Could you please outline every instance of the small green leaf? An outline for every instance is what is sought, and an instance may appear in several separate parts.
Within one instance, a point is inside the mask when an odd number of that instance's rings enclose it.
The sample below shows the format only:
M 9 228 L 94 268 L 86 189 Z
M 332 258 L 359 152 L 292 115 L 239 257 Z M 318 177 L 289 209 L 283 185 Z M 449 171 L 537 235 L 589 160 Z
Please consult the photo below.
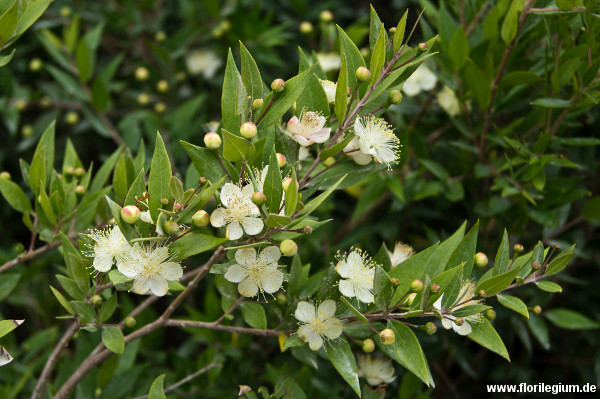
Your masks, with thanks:
M 494 264 L 493 273 L 494 275 L 498 275 L 506 272 L 508 268 L 509 264 L 509 256 L 510 258 L 509 249 L 509 241 L 508 234 L 505 228 L 502 240 L 497 252 Z
M 10 294 L 16 287 L 20 279 L 21 275 L 16 273 L 6 273 L 6 272 L 0 275 L 0 302 L 10 295 Z
M 468 61 L 463 72 L 463 76 L 472 94 L 480 108 L 483 109 L 487 108 L 491 100 L 491 88 L 490 79 L 483 75 L 477 66 L 472 61 Z
M 435 276 L 447 269 L 449 259 L 460 244 L 464 238 L 466 227 L 466 220 L 453 234 L 441 243 L 434 253 L 428 266 L 424 271 L 431 276 Z M 410 284 L 409 280 L 408 284 Z
M 547 326 L 543 319 L 535 314 L 531 314 L 529 320 L 527 321 L 527 325 L 530 330 L 532 334 L 538 341 L 542 346 L 546 350 L 550 349 L 550 345 L 549 334 Z
M 73 314 L 75 313 L 71 305 L 67 299 L 57 290 L 54 287 L 50 286 L 50 288 L 53 293 L 61 305 L 66 309 L 69 314 Z
M 241 68 L 241 76 L 248 95 L 253 99 L 262 98 L 263 96 L 263 84 L 259 70 L 255 61 L 243 43 L 240 40 Z
M 93 193 L 100 190 L 105 184 L 108 180 L 121 152 L 121 148 L 119 148 L 109 156 L 96 173 L 91 183 L 89 192 Z
M 573 103 L 569 100 L 560 99 L 556 98 L 539 98 L 529 104 L 535 105 L 547 108 L 568 108 L 573 106 Z
M 399 22 L 394 33 L 393 41 L 394 51 L 395 53 L 399 51 L 403 41 L 404 37 L 405 30 L 408 11 L 407 9 L 402 17 Z
M 539 281 L 535 283 L 536 285 L 539 289 L 544 291 L 553 293 L 558 292 L 562 292 L 562 287 L 559 285 L 553 282 L 549 281 Z
M 290 224 L 291 220 L 290 216 L 281 215 L 273 213 L 269 213 L 266 220 L 265 221 L 265 225 L 268 227 L 284 227 Z
M 337 26 L 339 40 L 340 54 L 345 56 L 346 60 L 348 75 L 348 85 L 353 91 L 356 87 L 357 83 L 357 79 L 354 72 L 361 66 L 366 67 L 366 64 L 360 51 L 355 44 L 349 37 L 343 29 Z
M 512 310 L 528 318 L 529 318 L 529 313 L 527 307 L 523 301 L 516 297 L 508 295 L 497 295 L 497 298 L 500 304 L 507 308 Z
M 16 51 L 16 49 L 14 49 L 7 55 L 1 55 L 0 58 L 0 67 L 2 67 L 8 64 L 12 59 Z
M 388 305 L 390 302 L 393 292 L 393 288 L 390 282 L 390 277 L 380 265 L 376 265 L 375 270 L 373 285 L 373 290 L 375 298 L 375 303 L 379 309 L 386 310 Z
M 22 324 L 24 320 L 0 320 L 0 338 L 6 335 Z
M 501 36 L 505 43 L 508 44 L 514 40 L 517 34 L 519 19 L 519 13 L 523 10 L 524 6 L 524 0 L 512 0 L 509 8 L 507 12 L 501 28 Z
M 335 113 L 338 120 L 341 123 L 344 119 L 346 115 L 348 98 L 348 74 L 346 58 L 344 54 L 342 54 L 341 59 L 341 66 L 339 75 L 336 86 L 335 103 Z
M 99 314 L 99 319 L 100 323 L 106 322 L 112 315 L 116 309 L 117 303 L 117 294 L 113 293 L 110 298 L 103 303 L 100 309 Z
M 378 34 L 376 43 L 372 53 L 370 63 L 371 79 L 370 84 L 372 85 L 378 80 L 381 75 L 383 66 L 385 62 L 386 54 L 386 36 L 387 36 L 384 25 L 382 24 Z
M 448 55 L 454 66 L 455 70 L 461 70 L 465 65 L 467 61 L 469 54 L 470 49 L 468 40 L 466 35 L 462 26 L 460 26 L 455 32 L 452 37 L 450 41 L 450 46 Z
M 562 252 L 549 263 L 544 274 L 548 276 L 558 273 L 564 269 L 568 264 L 572 258 L 574 254 L 572 246 L 571 249 L 564 252 Z
M 177 203 L 182 204 L 186 201 L 184 201 L 184 196 L 183 183 L 175 176 L 171 176 L 170 180 L 169 181 L 169 188 L 173 197 Z
M 242 305 L 242 315 L 246 323 L 252 327 L 257 329 L 264 330 L 267 328 L 267 323 L 265 310 L 260 304 L 248 302 Z
M 233 134 L 224 129 L 221 129 L 223 138 L 223 157 L 227 160 L 233 162 L 241 162 L 250 160 L 254 154 L 256 149 L 255 148 L 251 141 Z
M 169 245 L 169 249 L 172 255 L 178 260 L 182 260 L 189 257 L 209 250 L 228 240 L 225 238 L 219 238 L 207 235 L 196 233 L 188 234 Z
M 122 207 L 113 201 L 107 196 L 105 196 L 106 201 L 118 227 L 125 238 L 130 241 L 138 237 L 137 236 L 131 225 L 128 224 L 122 220 L 121 215 L 121 211 Z M 152 220 L 158 220 L 154 216 Z
M 285 193 L 285 203 L 284 212 L 286 216 L 291 216 L 296 209 L 298 200 L 298 188 L 296 175 L 295 168 L 292 168 L 292 180 L 289 185 Z
M 172 173 L 169 157 L 163 140 L 160 134 L 157 131 L 155 148 L 152 160 L 148 183 L 148 189 L 149 197 L 148 201 L 150 214 L 153 221 L 158 221 L 159 210 L 162 206 L 161 199 L 170 197 L 169 183 Z
M 180 142 L 184 149 L 188 154 L 194 166 L 202 178 L 204 177 L 213 182 L 218 180 L 225 176 L 225 172 L 221 167 L 216 157 L 215 152 L 203 147 L 199 147 L 181 140 Z
M 341 300 L 357 317 L 360 321 L 367 325 L 369 324 L 369 323 L 366 317 L 357 309 L 343 296 L 341 296 Z
M 483 281 L 480 281 L 476 289 L 476 293 L 483 289 L 486 292 L 487 296 L 492 296 L 502 291 L 511 284 L 515 277 L 518 272 L 518 268 L 515 268 L 502 274 L 496 275 L 489 278 Z
M 269 159 L 269 166 L 263 186 L 263 191 L 267 199 L 265 206 L 269 213 L 279 214 L 283 193 L 281 172 L 278 165 L 275 149 L 273 147 Z
M 586 316 L 573 310 L 557 308 L 559 309 L 553 309 L 543 312 L 544 316 L 554 325 L 561 328 L 574 330 L 595 329 L 600 328 L 600 323 L 590 319 Z
M 178 223 L 186 222 L 191 219 L 191 218 L 195 212 L 203 207 L 211 198 L 214 194 L 220 187 L 225 180 L 226 176 L 223 176 L 221 179 L 206 187 L 197 195 L 196 194 L 186 207 L 180 214 L 177 220 Z
M 6 10 L 0 17 L 0 49 L 16 34 L 18 21 L 18 14 L 20 2 L 18 1 L 14 1 L 11 7 Z
M 18 36 L 22 35 L 33 23 L 41 17 L 44 12 L 48 7 L 54 0 L 36 0 L 28 2 L 27 9 L 21 11 L 21 14 L 18 20 L 17 35 Z
M 164 381 L 166 374 L 162 374 L 155 379 L 152 384 L 148 395 L 148 399 L 165 399 L 167 398 L 164 391 Z
M 32 211 L 32 207 L 28 197 L 22 189 L 18 185 L 13 182 L 9 180 L 0 179 L 0 192 L 7 202 L 12 207 L 19 212 L 24 213 L 30 211 Z
M 123 354 L 125 346 L 123 333 L 118 327 L 112 326 L 106 326 L 102 328 L 102 340 L 104 344 L 108 349 L 117 354 Z
M 344 337 L 339 337 L 338 339 L 327 341 L 326 346 L 328 355 L 334 367 L 342 377 L 346 381 L 359 397 L 361 396 L 361 392 L 359 380 L 357 372 L 357 368 L 354 355 L 348 342 Z
M 83 301 L 70 301 L 72 308 L 83 323 L 95 323 L 97 318 L 96 312 L 92 306 L 92 305 L 87 302 Z
M 228 53 L 222 92 L 221 104 L 221 108 L 223 128 L 231 132 L 238 132 L 241 125 L 241 120 L 240 116 L 243 114 L 243 110 L 239 109 L 240 104 L 238 100 L 243 96 L 246 103 L 248 101 L 245 97 L 246 91 L 242 82 L 242 78 L 238 70 L 232 55 L 231 49 L 229 49 Z
M 500 337 L 490 322 L 484 317 L 480 323 L 471 323 L 472 331 L 467 337 L 482 346 L 498 354 L 510 362 L 510 358 L 505 346 Z

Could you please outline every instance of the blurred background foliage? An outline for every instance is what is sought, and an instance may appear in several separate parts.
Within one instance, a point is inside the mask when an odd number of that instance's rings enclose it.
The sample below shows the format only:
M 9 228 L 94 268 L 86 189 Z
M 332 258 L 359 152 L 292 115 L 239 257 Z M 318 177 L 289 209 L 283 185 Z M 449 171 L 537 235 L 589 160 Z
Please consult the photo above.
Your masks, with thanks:
M 398 239 L 419 250 L 447 237 L 467 219 L 469 227 L 479 220 L 481 236 L 477 248 L 492 257 L 506 227 L 512 240 L 531 250 L 538 240 L 563 247 L 576 242 L 576 259 L 558 279 L 564 293 L 552 296 L 528 286 L 520 290 L 526 304 L 574 309 L 600 321 L 598 227 L 600 220 L 598 157 L 600 122 L 598 82 L 600 11 L 592 1 L 537 1 L 521 24 L 517 0 L 440 2 L 396 0 L 372 2 L 386 28 L 394 26 L 408 8 L 408 27 L 413 25 L 422 9 L 426 8 L 415 32 L 414 43 L 439 33 L 435 55 L 426 64 L 436 77 L 430 89 L 407 93 L 400 104 L 391 106 L 385 115 L 403 144 L 401 165 L 338 193 L 319 209 L 319 219 L 335 219 L 301 242 L 301 254 L 315 272 L 330 264 L 329 254 L 356 244 L 374 254 L 383 239 L 390 249 Z M 163 135 L 180 177 L 195 176 L 179 140 L 197 144 L 220 118 L 220 96 L 228 47 L 239 61 L 239 40 L 252 52 L 266 83 L 277 77 L 288 78 L 298 71 L 298 47 L 318 58 L 327 76 L 335 82 L 339 65 L 336 23 L 343 27 L 365 55 L 369 55 L 369 2 L 336 0 L 238 1 L 56 1 L 36 24 L 20 38 L 13 60 L 0 70 L 0 166 L 20 182 L 19 158 L 31 159 L 37 141 L 50 121 L 57 119 L 56 157 L 60 165 L 69 140 L 75 147 L 83 165 L 99 165 L 122 144 L 136 153 L 141 140 L 152 148 L 157 129 Z M 115 356 L 84 379 L 75 396 L 122 398 L 145 394 L 156 374 L 167 373 L 166 387 L 207 364 L 220 352 L 223 365 L 177 390 L 193 397 L 234 397 L 239 383 L 300 396 L 294 381 L 304 388 L 307 397 L 350 398 L 351 390 L 343 384 L 331 384 L 335 371 L 323 361 L 316 372 L 305 359 L 290 361 L 269 338 L 246 337 L 202 330 L 186 331 L 170 330 L 157 332 L 128 346 L 123 356 Z M 419 335 L 438 386 L 433 397 L 464 397 L 481 395 L 486 383 L 600 383 L 600 353 L 597 331 L 564 331 L 533 314 L 529 321 L 498 306 L 495 324 L 511 355 L 512 364 L 454 334 Z M 0 310 L 3 317 L 27 318 L 27 323 L 2 340 L 12 344 L 15 361 L 0 373 L 0 397 L 23 397 L 33 389 L 31 375 L 38 375 L 51 348 L 61 335 L 59 327 L 45 328 L 61 312 L 48 287 L 62 262 L 61 254 L 51 253 L 0 276 Z M 14 210 L 1 206 L 0 261 L 12 260 L 31 235 Z M 397 368 L 398 379 L 391 384 L 387 397 L 410 398 L 429 395 L 417 378 Z M 221 314 L 216 288 L 210 285 L 197 299 L 199 320 L 213 320 Z M 88 334 L 80 334 L 72 350 L 79 361 L 95 344 Z M 67 378 L 74 365 L 60 362 L 59 381 Z M 152 320 L 157 311 L 150 309 L 139 315 L 138 323 Z M 123 298 L 123 315 L 133 308 L 137 298 Z M 332 10 L 333 21 L 320 18 L 322 10 Z M 292 312 L 283 303 L 277 311 Z

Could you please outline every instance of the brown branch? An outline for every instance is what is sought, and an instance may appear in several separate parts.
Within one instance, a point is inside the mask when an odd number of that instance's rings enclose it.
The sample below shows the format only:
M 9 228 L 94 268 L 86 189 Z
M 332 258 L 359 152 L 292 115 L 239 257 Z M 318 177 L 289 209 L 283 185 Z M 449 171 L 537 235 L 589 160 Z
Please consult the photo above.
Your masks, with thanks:
M 277 337 L 283 331 L 271 330 L 268 329 L 264 330 L 252 328 L 224 325 L 213 322 L 207 322 L 187 320 L 172 320 L 166 320 L 165 327 L 178 327 L 182 328 L 189 327 L 202 328 L 214 330 L 225 331 L 233 333 L 242 333 L 261 336 Z
M 57 239 L 57 241 L 49 243 L 32 251 L 27 252 L 27 253 L 3 264 L 0 268 L 0 273 L 10 269 L 21 263 L 31 260 L 39 255 L 49 251 L 61 245 L 61 241 Z

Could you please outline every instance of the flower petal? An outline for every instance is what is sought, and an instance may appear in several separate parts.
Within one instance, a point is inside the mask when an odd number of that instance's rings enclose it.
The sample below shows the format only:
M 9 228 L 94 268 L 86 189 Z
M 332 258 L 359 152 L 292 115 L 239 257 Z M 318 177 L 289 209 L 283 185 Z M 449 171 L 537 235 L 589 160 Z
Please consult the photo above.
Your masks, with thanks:
M 316 351 L 320 349 L 323 344 L 323 339 L 320 335 L 316 333 L 313 333 L 306 336 L 309 344 L 309 348 L 314 351 Z
M 183 275 L 183 270 L 180 264 L 175 262 L 165 262 L 161 263 L 162 269 L 159 273 L 159 275 L 167 280 L 171 281 L 175 281 L 180 279 Z
M 238 221 L 235 222 L 232 222 L 227 225 L 226 230 L 226 237 L 230 240 L 236 240 L 243 236 L 243 231 Z
M 316 318 L 316 310 L 314 305 L 305 301 L 303 301 L 298 303 L 295 313 L 295 318 L 300 321 L 305 323 L 309 323 Z
M 150 283 L 148 279 L 144 278 L 140 278 L 135 280 L 134 281 L 132 289 L 134 293 L 141 294 L 145 294 L 149 291 L 150 287 Z
M 248 265 L 253 264 L 256 258 L 256 250 L 253 248 L 243 248 L 236 251 L 235 256 L 236 261 L 241 265 Z
M 351 298 L 355 296 L 355 292 L 354 285 L 350 280 L 340 280 L 339 285 L 339 289 L 342 294 L 343 295 Z
M 277 292 L 282 285 L 283 281 L 283 273 L 276 268 L 277 267 L 272 267 L 267 269 L 261 283 L 262 289 L 266 292 L 270 294 Z
M 457 334 L 464 336 L 469 334 L 472 332 L 472 328 L 470 324 L 466 321 L 460 326 L 453 322 L 453 326 L 452 327 Z
M 367 164 L 370 163 L 372 158 L 371 155 L 366 155 L 359 151 L 355 151 L 355 152 L 347 154 L 355 163 L 362 166 Z
M 221 191 L 220 199 L 222 204 L 226 207 L 229 207 L 230 201 L 232 198 L 240 194 L 241 192 L 240 188 L 237 186 L 231 183 L 225 183 Z
M 210 222 L 212 226 L 217 227 L 221 227 L 225 225 L 226 223 L 226 213 L 224 208 L 218 208 L 213 211 L 213 212 L 210 217 Z
M 93 266 L 97 271 L 102 272 L 106 272 L 110 270 L 112 266 L 113 262 L 113 259 L 111 255 L 107 254 L 103 254 L 101 255 L 97 255 L 94 257 Z
M 300 135 L 296 134 L 295 133 L 293 137 L 297 142 L 297 143 L 301 145 L 302 146 L 308 146 L 312 144 L 313 142 Z
M 441 309 L 442 299 L 444 294 L 443 293 L 433 305 L 434 309 L 438 310 L 438 311 L 443 309 Z
M 332 300 L 325 300 L 319 305 L 318 310 L 318 318 L 322 320 L 333 317 L 335 316 L 336 308 L 336 302 Z
M 246 297 L 252 297 L 257 295 L 258 291 L 258 287 L 254 279 L 250 278 L 246 278 L 238 284 L 238 290 L 240 294 Z
M 264 222 L 260 218 L 256 218 L 246 217 L 241 220 L 241 223 L 243 227 L 245 232 L 249 235 L 254 235 L 259 234 L 262 230 L 264 226 Z
M 282 255 L 278 247 L 274 246 L 269 246 L 262 250 L 258 257 L 259 262 L 266 264 L 275 264 L 280 259 Z
M 4 347 L 0 346 L 0 366 L 3 366 L 9 363 L 13 360 L 12 356 L 6 351 Z
M 138 272 L 137 263 L 133 261 L 127 261 L 129 262 L 124 262 L 120 263 L 117 265 L 119 272 L 126 276 L 130 278 L 134 278 L 138 276 Z
M 324 128 L 314 133 L 309 136 L 309 139 L 317 143 L 322 143 L 326 141 L 330 136 L 331 128 Z
M 335 339 L 339 337 L 342 333 L 343 328 L 342 323 L 338 318 L 332 317 L 326 321 L 323 325 L 323 333 L 327 338 L 331 339 Z
M 355 287 L 355 292 L 357 299 L 361 302 L 366 303 L 370 303 L 374 302 L 374 297 L 373 293 L 369 290 L 361 287 Z
M 348 278 L 350 277 L 350 273 L 352 269 L 349 263 L 344 260 L 340 260 L 335 267 L 336 272 L 343 278 Z
M 453 321 L 449 320 L 448 319 L 444 317 L 441 321 L 442 322 L 442 326 L 446 329 L 451 329 L 453 327 L 454 323 Z
M 248 275 L 248 274 L 245 268 L 244 268 L 239 265 L 235 264 L 231 266 L 230 266 L 224 276 L 226 280 L 227 280 L 234 283 L 238 283 L 245 279 Z

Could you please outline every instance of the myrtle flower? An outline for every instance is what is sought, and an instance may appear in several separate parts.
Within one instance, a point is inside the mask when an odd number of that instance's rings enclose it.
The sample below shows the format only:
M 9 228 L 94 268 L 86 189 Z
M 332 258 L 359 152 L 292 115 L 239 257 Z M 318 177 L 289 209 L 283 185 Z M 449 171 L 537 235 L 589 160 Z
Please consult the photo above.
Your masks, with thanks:
M 223 61 L 214 51 L 207 49 L 202 49 L 198 50 L 195 50 L 188 53 L 185 58 L 187 68 L 190 74 L 195 75 L 202 74 L 205 79 L 211 79 L 223 63 Z
M 223 206 L 216 209 L 212 214 L 210 218 L 211 224 L 215 227 L 219 227 L 226 226 L 226 237 L 230 240 L 234 240 L 238 239 L 243 235 L 244 231 L 249 235 L 256 235 L 262 231 L 264 224 L 260 216 L 259 208 L 252 202 L 251 196 L 254 191 L 252 184 L 247 185 L 242 188 L 231 183 L 227 183 L 222 187 L 220 199 Z
M 417 95 L 420 91 L 427 91 L 433 89 L 437 82 L 437 78 L 435 74 L 431 72 L 431 70 L 424 65 L 421 65 L 406 81 L 401 89 L 410 97 Z
M 238 284 L 238 290 L 241 295 L 248 297 L 252 297 L 258 294 L 258 292 L 272 294 L 278 291 L 282 285 L 283 281 L 283 273 L 278 270 L 278 261 L 282 255 L 278 247 L 272 246 L 263 249 L 258 256 L 254 248 L 245 248 L 237 250 L 235 254 L 235 259 L 237 263 L 229 267 L 224 276 L 227 280 Z
M 336 92 L 337 88 L 337 84 L 334 82 L 327 80 L 320 80 L 320 82 L 326 94 L 328 101 L 330 104 L 335 103 Z
M 373 156 L 376 162 L 381 163 L 385 163 L 390 169 L 390 163 L 396 161 L 399 155 L 398 149 L 400 145 L 399 140 L 390 128 L 389 124 L 381 118 L 371 115 L 361 118 L 357 118 L 354 124 L 354 129 L 355 133 L 358 138 L 358 143 L 361 153 Z
M 131 246 L 121 232 L 118 226 L 114 225 L 104 230 L 94 230 L 90 232 L 89 237 L 95 242 L 91 250 L 85 254 L 94 257 L 92 266 L 99 272 L 108 272 L 116 260 L 117 266 L 121 263 L 128 260 L 131 249 Z
M 451 328 L 460 335 L 464 336 L 470 334 L 472 330 L 471 324 L 477 323 L 481 322 L 481 314 L 470 315 L 462 318 L 464 322 L 460 325 L 455 322 L 456 318 L 455 316 L 445 313 L 442 319 L 442 324 L 445 329 L 449 329 Z M 480 304 L 481 301 L 472 299 L 475 295 L 475 283 L 469 279 L 462 286 L 457 299 L 451 307 L 453 310 L 457 310 L 463 307 L 473 305 Z M 444 295 L 443 293 L 438 300 L 432 306 L 441 313 L 442 299 Z M 456 304 L 460 304 L 461 305 L 453 306 Z
M 458 99 L 455 93 L 452 89 L 445 85 L 437 94 L 437 99 L 439 104 L 450 117 L 454 117 L 460 113 L 460 108 Z
M 303 111 L 299 119 L 295 116 L 290 119 L 287 125 L 288 133 L 302 146 L 308 146 L 314 143 L 322 143 L 329 139 L 331 128 L 325 128 L 326 118 L 318 112 L 310 111 Z
M 331 300 L 324 300 L 318 307 L 318 311 L 314 304 L 305 301 L 299 302 L 295 314 L 296 319 L 303 323 L 298 330 L 298 337 L 305 342 L 308 342 L 310 349 L 314 351 L 318 350 L 323 344 L 323 338 L 330 339 L 336 339 L 342 334 L 342 322 L 335 317 L 336 307 L 335 301 Z
M 356 164 L 361 165 L 365 165 L 371 162 L 372 156 L 368 154 L 363 154 L 360 150 L 359 141 L 359 137 L 355 137 L 345 146 L 344 151 L 348 157 L 352 159 Z
M 168 281 L 176 281 L 183 276 L 183 271 L 179 262 L 175 262 L 169 252 L 168 248 L 164 246 L 159 246 L 153 249 L 151 246 L 135 243 L 131 250 L 129 260 L 118 265 L 118 270 L 127 277 L 134 279 L 132 290 L 138 294 L 145 294 L 150 291 L 157 296 L 164 296 L 168 290 Z
M 339 54 L 335 53 L 317 53 L 317 58 L 320 65 L 324 72 L 339 70 L 341 66 L 341 59 Z
M 391 360 L 382 358 L 376 356 L 366 355 L 359 355 L 357 364 L 358 368 L 357 372 L 359 377 L 365 378 L 368 384 L 374 386 L 384 383 L 388 384 L 395 380 L 394 374 L 395 370 L 393 366 L 391 366 Z
M 407 259 L 415 253 L 412 247 L 408 245 L 401 242 L 396 242 L 393 253 L 388 250 L 388 254 L 390 258 L 392 266 L 396 266 Z
M 344 296 L 351 297 L 357 297 L 358 300 L 364 303 L 370 303 L 374 302 L 373 287 L 375 265 L 367 254 L 358 249 L 354 249 L 346 256 L 342 256 L 338 254 L 338 262 L 335 268 L 336 272 L 343 278 L 339 283 L 339 290 Z

